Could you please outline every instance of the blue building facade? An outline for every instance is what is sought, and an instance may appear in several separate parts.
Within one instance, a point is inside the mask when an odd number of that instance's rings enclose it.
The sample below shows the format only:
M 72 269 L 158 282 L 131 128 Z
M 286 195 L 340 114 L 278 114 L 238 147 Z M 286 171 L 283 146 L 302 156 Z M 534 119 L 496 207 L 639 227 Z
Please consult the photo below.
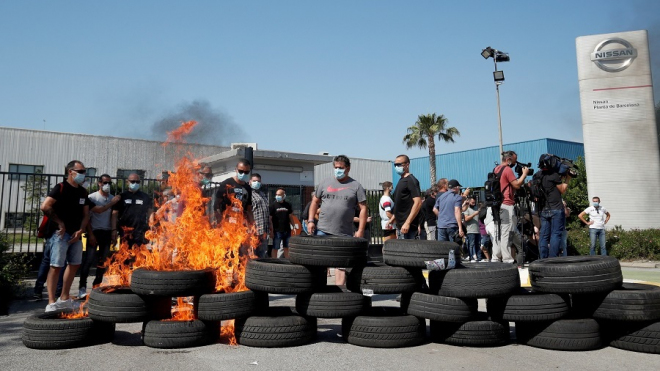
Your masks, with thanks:
M 488 174 L 499 162 L 499 146 L 490 147 L 436 155 L 436 180 L 441 178 L 456 179 L 465 187 L 477 188 L 483 186 Z M 583 143 L 545 138 L 536 140 L 507 144 L 502 145 L 504 150 L 514 150 L 518 155 L 518 162 L 531 163 L 533 168 L 537 171 L 537 163 L 540 156 L 545 153 L 550 153 L 563 158 L 574 160 L 579 156 L 584 157 L 584 147 Z M 430 171 L 429 156 L 411 159 L 410 171 L 419 180 L 422 191 L 430 188 Z M 394 171 L 394 167 L 392 166 L 394 185 L 400 178 Z

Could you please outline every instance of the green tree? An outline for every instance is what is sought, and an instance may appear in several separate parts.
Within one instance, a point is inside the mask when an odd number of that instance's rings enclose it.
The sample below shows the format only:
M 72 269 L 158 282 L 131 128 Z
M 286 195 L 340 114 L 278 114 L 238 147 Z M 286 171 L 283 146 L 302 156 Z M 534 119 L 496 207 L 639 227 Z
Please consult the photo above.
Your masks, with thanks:
M 407 129 L 407 133 L 402 140 L 408 150 L 414 147 L 423 148 L 428 148 L 429 152 L 430 172 L 430 177 L 431 185 L 435 184 L 436 180 L 436 160 L 435 155 L 436 151 L 435 136 L 441 141 L 454 143 L 454 137 L 460 136 L 459 130 L 454 127 L 447 127 L 448 121 L 443 115 L 438 115 L 434 114 L 419 115 L 415 124 Z
M 48 194 L 48 177 L 40 174 L 41 172 L 37 170 L 37 174 L 27 176 L 25 183 L 21 187 L 25 194 L 25 212 L 28 216 L 25 220 L 24 228 L 35 236 L 38 228 L 41 215 L 40 210 L 40 206 L 42 202 Z
M 577 215 L 589 206 L 589 202 L 587 186 L 587 179 L 585 162 L 583 157 L 579 156 L 574 163 L 578 171 L 578 176 L 570 180 L 568 190 L 564 193 L 563 198 L 572 212 L 567 224 L 570 230 L 571 229 L 581 228 L 582 224 Z

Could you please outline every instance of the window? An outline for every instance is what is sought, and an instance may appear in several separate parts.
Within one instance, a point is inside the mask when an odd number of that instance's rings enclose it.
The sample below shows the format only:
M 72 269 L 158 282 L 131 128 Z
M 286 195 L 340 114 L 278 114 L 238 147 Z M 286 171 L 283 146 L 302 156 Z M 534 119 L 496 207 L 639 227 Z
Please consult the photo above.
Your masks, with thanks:
M 17 173 L 33 175 L 34 174 L 42 174 L 44 166 L 42 165 L 35 165 L 13 164 L 9 164 L 9 173 Z M 27 175 L 12 174 L 10 178 L 12 180 L 20 180 L 24 181 L 27 180 Z
M 142 170 L 138 170 L 122 169 L 118 169 L 117 172 L 117 178 L 120 179 L 127 179 L 130 174 L 135 173 L 139 175 L 141 179 L 144 179 L 146 171 Z

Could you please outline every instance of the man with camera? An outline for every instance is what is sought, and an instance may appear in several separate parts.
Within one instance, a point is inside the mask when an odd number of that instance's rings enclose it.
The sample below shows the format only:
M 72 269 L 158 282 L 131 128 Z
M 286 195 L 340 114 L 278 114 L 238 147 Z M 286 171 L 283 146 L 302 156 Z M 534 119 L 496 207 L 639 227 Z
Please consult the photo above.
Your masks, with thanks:
M 499 213 L 499 232 L 496 228 L 495 223 L 488 223 L 487 230 L 492 237 L 492 249 L 491 261 L 496 262 L 501 261 L 505 263 L 513 263 L 514 259 L 511 253 L 511 240 L 512 228 L 516 225 L 515 204 L 515 191 L 522 187 L 530 169 L 526 166 L 521 166 L 520 173 L 520 177 L 516 178 L 511 167 L 518 165 L 517 158 L 517 154 L 513 151 L 506 151 L 502 153 L 502 163 L 495 168 L 493 172 L 500 174 L 500 187 L 503 198 Z
M 566 215 L 564 205 L 562 199 L 562 195 L 566 192 L 571 176 L 569 171 L 562 175 L 551 169 L 542 168 L 540 175 L 540 186 L 544 196 L 542 202 L 540 217 L 541 226 L 539 240 L 539 255 L 540 259 L 559 256 L 560 248 L 565 227 Z

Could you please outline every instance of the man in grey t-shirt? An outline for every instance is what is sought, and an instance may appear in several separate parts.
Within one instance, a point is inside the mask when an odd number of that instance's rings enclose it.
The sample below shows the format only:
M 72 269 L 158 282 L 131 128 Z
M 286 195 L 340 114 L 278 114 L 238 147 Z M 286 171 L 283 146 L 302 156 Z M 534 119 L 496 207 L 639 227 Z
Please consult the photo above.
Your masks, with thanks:
M 322 180 L 315 193 L 310 206 L 309 214 L 310 218 L 307 222 L 309 234 L 324 235 L 353 236 L 363 238 L 368 216 L 366 204 L 366 193 L 360 183 L 348 176 L 350 169 L 350 161 L 345 155 L 340 155 L 333 158 L 334 168 L 334 177 Z M 345 285 L 345 273 L 337 268 L 335 280 L 336 285 Z M 354 232 L 353 220 L 356 206 L 360 208 L 358 229 Z M 318 227 L 313 218 L 321 204 Z

